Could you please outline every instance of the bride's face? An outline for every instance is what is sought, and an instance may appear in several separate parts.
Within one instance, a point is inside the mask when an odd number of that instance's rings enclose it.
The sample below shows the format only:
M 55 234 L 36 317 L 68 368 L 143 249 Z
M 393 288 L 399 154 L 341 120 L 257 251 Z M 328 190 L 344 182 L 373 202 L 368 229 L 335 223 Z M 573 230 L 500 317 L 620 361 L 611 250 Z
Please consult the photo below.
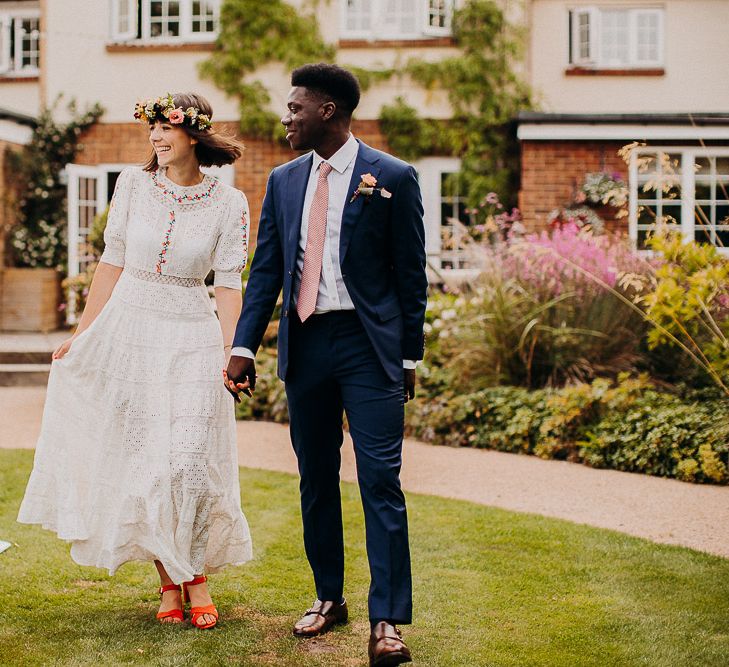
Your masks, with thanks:
M 157 121 L 149 126 L 150 130 L 149 139 L 155 151 L 160 167 L 179 166 L 185 165 L 191 160 L 196 160 L 194 146 L 198 142 L 183 129 L 168 122 Z

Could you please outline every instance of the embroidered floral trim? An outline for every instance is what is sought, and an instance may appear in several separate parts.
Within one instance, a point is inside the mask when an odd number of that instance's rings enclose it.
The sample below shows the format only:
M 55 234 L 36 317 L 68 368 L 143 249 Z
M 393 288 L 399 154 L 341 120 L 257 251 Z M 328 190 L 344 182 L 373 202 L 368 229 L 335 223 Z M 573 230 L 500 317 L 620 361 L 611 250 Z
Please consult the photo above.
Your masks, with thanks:
M 174 211 L 170 211 L 168 216 L 170 216 L 168 229 L 166 231 L 165 238 L 163 242 L 161 251 L 158 256 L 158 261 L 156 265 L 156 269 L 157 273 L 162 273 L 162 265 L 166 264 L 166 255 L 170 245 L 170 241 L 176 220 Z
M 163 183 L 159 179 L 159 170 L 152 172 L 151 177 L 154 185 L 161 190 L 162 194 L 170 198 L 177 203 L 180 204 L 187 202 L 198 202 L 210 198 L 217 188 L 219 183 L 218 179 L 213 177 L 209 186 L 204 192 L 178 194 L 175 190 Z

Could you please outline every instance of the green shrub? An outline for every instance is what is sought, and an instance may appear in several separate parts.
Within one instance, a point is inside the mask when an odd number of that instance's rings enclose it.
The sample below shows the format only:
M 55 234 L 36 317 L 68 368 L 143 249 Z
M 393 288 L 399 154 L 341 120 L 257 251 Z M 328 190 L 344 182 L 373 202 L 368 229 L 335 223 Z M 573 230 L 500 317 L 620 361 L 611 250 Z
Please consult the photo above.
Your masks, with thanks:
M 510 452 L 535 454 L 543 458 L 572 460 L 592 466 L 676 478 L 686 481 L 728 483 L 727 465 L 729 454 L 729 406 L 724 398 L 704 398 L 700 402 L 689 392 L 686 397 L 659 391 L 651 386 L 647 377 L 632 378 L 622 375 L 614 385 L 604 379 L 553 389 L 530 390 L 511 386 L 491 387 L 474 393 L 432 398 L 419 396 L 406 410 L 406 429 L 409 435 L 435 444 L 486 448 Z

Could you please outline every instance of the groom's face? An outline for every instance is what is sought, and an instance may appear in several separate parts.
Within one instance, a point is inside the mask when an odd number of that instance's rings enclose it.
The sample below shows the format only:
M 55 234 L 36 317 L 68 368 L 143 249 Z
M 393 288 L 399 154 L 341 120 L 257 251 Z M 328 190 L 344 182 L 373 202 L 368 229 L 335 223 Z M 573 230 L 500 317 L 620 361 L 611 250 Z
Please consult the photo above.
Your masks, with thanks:
M 303 87 L 295 87 L 290 90 L 287 102 L 287 113 L 280 119 L 286 130 L 286 138 L 293 150 L 315 150 L 320 144 L 327 131 L 325 103 L 321 96 Z

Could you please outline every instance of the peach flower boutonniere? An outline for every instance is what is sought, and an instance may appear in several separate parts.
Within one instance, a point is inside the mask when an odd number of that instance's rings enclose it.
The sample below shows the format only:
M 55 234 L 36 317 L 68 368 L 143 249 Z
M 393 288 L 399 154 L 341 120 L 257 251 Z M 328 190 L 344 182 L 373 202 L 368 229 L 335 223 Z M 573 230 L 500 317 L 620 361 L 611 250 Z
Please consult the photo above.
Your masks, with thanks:
M 382 197 L 388 199 L 392 197 L 391 193 L 383 187 L 377 188 L 377 180 L 371 173 L 361 174 L 361 181 L 350 199 L 350 203 L 354 202 L 358 196 L 362 195 L 368 198 L 376 191 L 378 191 Z

